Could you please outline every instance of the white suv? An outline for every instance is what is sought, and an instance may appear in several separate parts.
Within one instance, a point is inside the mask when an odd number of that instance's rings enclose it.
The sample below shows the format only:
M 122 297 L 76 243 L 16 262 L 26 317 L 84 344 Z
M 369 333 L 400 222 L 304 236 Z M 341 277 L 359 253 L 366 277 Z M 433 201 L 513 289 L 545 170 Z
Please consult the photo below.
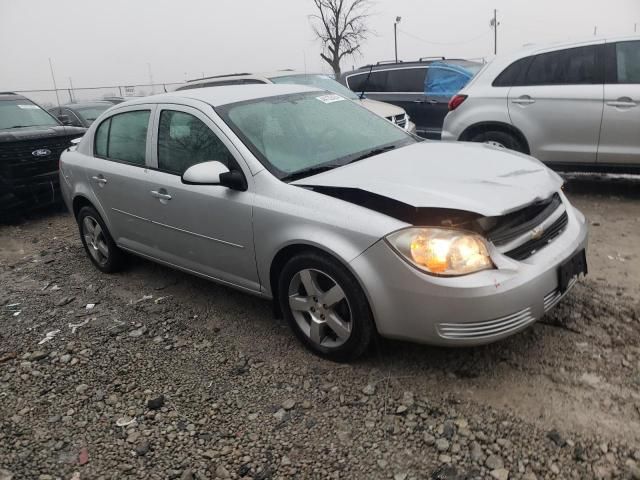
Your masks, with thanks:
M 451 99 L 443 128 L 442 139 L 492 143 L 532 155 L 557 169 L 619 170 L 640 169 L 640 36 L 634 36 L 551 46 L 546 48 L 531 46 L 510 55 L 497 57 L 480 71 L 467 86 Z

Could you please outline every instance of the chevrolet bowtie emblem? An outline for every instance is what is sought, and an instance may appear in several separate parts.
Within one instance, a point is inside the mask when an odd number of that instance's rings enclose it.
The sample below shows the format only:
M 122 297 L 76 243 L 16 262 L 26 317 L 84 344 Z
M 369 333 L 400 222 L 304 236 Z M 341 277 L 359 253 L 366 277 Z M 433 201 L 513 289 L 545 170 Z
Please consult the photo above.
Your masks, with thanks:
M 536 227 L 530 231 L 531 240 L 537 240 L 541 238 L 544 233 L 544 228 L 542 227 Z

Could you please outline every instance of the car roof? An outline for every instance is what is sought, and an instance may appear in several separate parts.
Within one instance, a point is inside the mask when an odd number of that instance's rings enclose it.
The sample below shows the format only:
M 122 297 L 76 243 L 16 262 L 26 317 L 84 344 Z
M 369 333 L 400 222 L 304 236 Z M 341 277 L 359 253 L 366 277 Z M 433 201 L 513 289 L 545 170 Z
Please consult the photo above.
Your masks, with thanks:
M 5 100 L 28 100 L 27 98 L 21 95 L 11 92 L 0 92 L 0 101 Z
M 386 61 L 378 62 L 375 64 L 369 64 L 361 66 L 350 72 L 344 72 L 347 74 L 368 72 L 372 68 L 375 72 L 375 70 L 395 68 L 420 67 L 425 67 L 438 62 L 449 63 L 460 66 L 469 65 L 482 65 L 482 63 L 473 60 L 458 58 L 434 57 L 422 57 L 421 59 L 413 61 Z
M 74 109 L 80 107 L 106 106 L 110 106 L 114 105 L 111 102 L 107 101 L 92 101 L 90 102 L 82 102 L 70 103 L 62 105 L 60 106 L 63 108 Z
M 307 86 L 287 84 L 249 84 L 247 85 L 236 85 L 213 87 L 207 87 L 184 90 L 145 97 L 138 99 L 128 101 L 117 105 L 118 108 L 139 104 L 160 103 L 183 103 L 184 100 L 197 100 L 211 105 L 215 107 L 233 103 L 277 96 L 318 91 L 323 91 L 316 88 L 311 88 Z

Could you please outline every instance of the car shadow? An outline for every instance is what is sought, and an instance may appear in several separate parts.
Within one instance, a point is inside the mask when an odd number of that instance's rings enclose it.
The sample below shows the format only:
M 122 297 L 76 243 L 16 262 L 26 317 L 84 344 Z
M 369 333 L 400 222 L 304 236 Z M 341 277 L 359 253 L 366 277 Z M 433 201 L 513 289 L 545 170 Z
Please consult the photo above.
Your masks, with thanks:
M 635 199 L 640 199 L 640 175 L 624 174 L 569 173 L 562 172 L 561 175 L 565 180 L 564 191 L 569 195 L 610 196 L 617 196 L 622 198 Z

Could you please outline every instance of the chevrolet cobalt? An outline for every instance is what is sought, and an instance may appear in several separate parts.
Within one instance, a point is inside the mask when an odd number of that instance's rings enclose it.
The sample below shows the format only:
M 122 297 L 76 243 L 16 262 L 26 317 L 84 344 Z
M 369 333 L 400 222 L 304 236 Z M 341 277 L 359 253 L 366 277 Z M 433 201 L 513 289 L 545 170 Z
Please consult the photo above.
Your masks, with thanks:
M 81 240 L 92 263 L 107 274 L 122 268 L 127 252 L 273 300 L 277 313 L 284 317 L 300 340 L 315 353 L 341 362 L 364 353 L 375 335 L 446 346 L 474 345 L 495 341 L 528 327 L 551 309 L 586 271 L 587 229 L 584 216 L 570 204 L 561 189 L 562 179 L 534 158 L 484 144 L 447 144 L 424 141 L 337 94 L 297 85 L 243 85 L 189 90 L 125 101 L 97 118 L 79 144 L 62 154 L 60 174 L 65 201 L 78 222 Z

